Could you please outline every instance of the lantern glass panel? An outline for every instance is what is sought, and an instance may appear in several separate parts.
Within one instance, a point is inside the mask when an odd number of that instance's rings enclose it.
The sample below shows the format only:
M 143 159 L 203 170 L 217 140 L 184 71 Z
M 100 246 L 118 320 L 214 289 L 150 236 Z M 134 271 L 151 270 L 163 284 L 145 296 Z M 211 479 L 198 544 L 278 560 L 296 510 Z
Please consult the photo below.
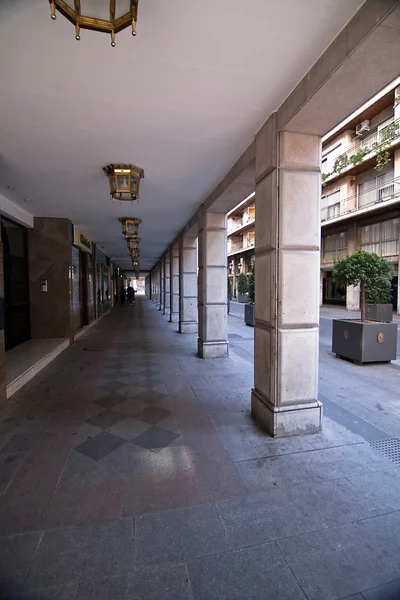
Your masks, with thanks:
M 116 0 L 115 13 L 115 18 L 118 19 L 126 14 L 130 13 L 131 5 L 131 4 L 130 0 Z
M 81 0 L 81 15 L 83 16 L 110 21 L 110 0 Z M 71 4 L 74 4 L 74 2 L 70 0 Z

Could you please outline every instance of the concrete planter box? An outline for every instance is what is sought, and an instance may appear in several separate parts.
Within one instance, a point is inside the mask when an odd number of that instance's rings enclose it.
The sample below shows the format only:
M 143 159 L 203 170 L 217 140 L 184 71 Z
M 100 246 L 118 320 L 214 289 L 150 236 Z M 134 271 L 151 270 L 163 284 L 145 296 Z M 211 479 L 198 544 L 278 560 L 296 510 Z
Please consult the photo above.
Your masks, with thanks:
M 238 302 L 241 303 L 248 303 L 249 301 L 249 299 L 248 294 L 239 294 L 238 297 Z
M 332 350 L 338 357 L 350 359 L 359 364 L 374 362 L 389 362 L 396 359 L 397 345 L 397 323 L 365 322 L 353 320 L 333 320 L 332 343 Z
M 255 323 L 255 319 L 254 312 L 255 314 L 254 307 L 255 309 L 254 304 L 246 304 L 245 307 L 245 321 L 246 325 L 253 327 Z
M 366 316 L 368 320 L 374 321 L 385 322 L 389 323 L 392 322 L 393 316 L 393 308 L 392 304 L 366 304 Z

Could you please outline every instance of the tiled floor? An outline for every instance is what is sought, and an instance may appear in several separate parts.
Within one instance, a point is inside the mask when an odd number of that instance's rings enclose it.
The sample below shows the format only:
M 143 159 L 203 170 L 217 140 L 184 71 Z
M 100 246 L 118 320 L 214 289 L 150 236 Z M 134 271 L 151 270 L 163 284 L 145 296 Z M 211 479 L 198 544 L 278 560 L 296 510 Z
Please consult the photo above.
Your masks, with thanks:
M 169 324 L 150 301 L 139 297 L 134 307 L 117 308 L 10 400 L 0 414 L 0 599 L 53 600 L 215 600 L 396 600 L 400 597 L 400 468 L 372 449 L 365 438 L 334 419 L 326 418 L 323 434 L 274 441 L 261 432 L 249 415 L 249 391 L 252 384 L 252 364 L 237 353 L 225 360 L 203 361 L 194 356 L 195 336 L 176 334 L 176 324 Z

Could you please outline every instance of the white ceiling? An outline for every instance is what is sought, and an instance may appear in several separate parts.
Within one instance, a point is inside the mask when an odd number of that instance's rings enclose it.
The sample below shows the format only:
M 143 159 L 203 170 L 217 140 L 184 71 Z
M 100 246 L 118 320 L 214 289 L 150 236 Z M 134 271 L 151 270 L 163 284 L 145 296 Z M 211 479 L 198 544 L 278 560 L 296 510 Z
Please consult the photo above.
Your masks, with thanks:
M 0 0 L 0 193 L 34 215 L 67 217 L 80 226 L 123 268 L 129 268 L 130 262 L 117 218 L 132 215 L 141 218 L 141 268 L 151 266 L 248 145 L 271 112 L 278 107 L 361 5 L 363 0 L 203 0 L 140 0 L 136 39 L 127 29 L 116 36 L 116 48 L 111 48 L 109 35 L 83 30 L 79 43 L 74 38 L 74 27 L 58 13 L 56 21 L 51 20 L 48 0 Z M 132 162 L 143 168 L 145 173 L 138 205 L 111 204 L 108 183 L 101 167 L 113 162 Z

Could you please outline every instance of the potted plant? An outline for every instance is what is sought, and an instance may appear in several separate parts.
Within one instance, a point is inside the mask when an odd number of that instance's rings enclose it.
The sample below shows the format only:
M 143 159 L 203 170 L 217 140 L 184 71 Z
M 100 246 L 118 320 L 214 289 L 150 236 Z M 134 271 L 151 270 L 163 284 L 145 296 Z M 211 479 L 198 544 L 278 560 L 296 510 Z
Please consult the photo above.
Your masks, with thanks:
M 247 277 L 244 273 L 240 273 L 238 276 L 238 301 L 241 303 L 247 303 L 248 301 L 248 294 L 247 296 L 248 288 L 248 284 Z
M 361 320 L 343 319 L 333 321 L 332 344 L 332 351 L 339 357 L 350 359 L 360 364 L 371 362 L 390 361 L 396 359 L 397 345 L 397 324 L 389 322 L 378 322 L 368 319 L 367 308 L 367 300 L 376 302 L 388 298 L 393 272 L 392 266 L 384 259 L 373 253 L 362 251 L 358 251 L 353 254 L 336 262 L 333 273 L 333 280 L 338 286 L 345 287 L 352 285 L 360 287 L 361 309 Z
M 255 287 L 254 268 L 254 264 L 252 261 L 250 269 L 250 272 L 247 278 L 248 282 L 248 291 L 249 303 L 245 305 L 245 324 L 254 327 L 255 321 L 255 314 L 254 310 L 255 308 L 254 304 L 255 300 Z

